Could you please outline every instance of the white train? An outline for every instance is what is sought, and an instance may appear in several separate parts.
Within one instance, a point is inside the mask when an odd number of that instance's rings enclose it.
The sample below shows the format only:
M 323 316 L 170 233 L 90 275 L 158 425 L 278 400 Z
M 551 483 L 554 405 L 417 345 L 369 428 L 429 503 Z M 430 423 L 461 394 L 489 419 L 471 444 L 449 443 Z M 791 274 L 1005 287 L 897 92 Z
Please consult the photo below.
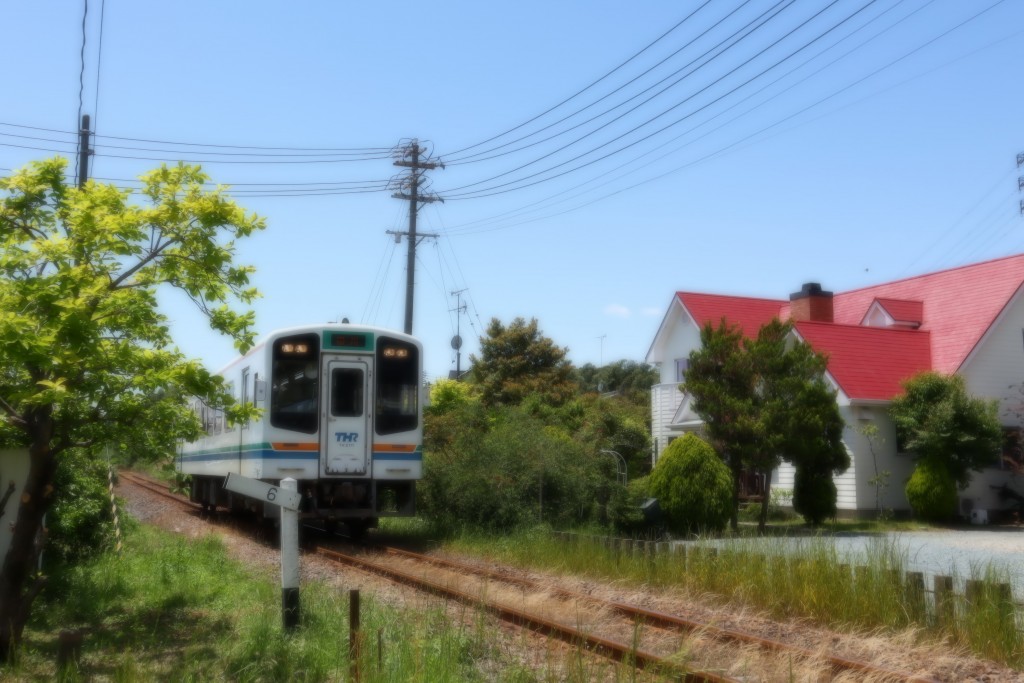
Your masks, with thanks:
M 415 487 L 423 472 L 422 443 L 422 347 L 414 337 L 398 332 L 346 323 L 297 327 L 277 331 L 220 372 L 238 401 L 252 402 L 263 411 L 260 419 L 241 425 L 228 424 L 222 411 L 214 410 L 197 400 L 193 405 L 207 433 L 196 442 L 181 444 L 176 469 L 192 476 L 191 499 L 207 508 L 254 509 L 261 504 L 223 489 L 224 478 L 231 473 L 275 483 L 288 476 L 296 479 L 303 497 L 302 516 L 322 518 L 329 527 L 342 520 L 356 534 L 376 524 L 379 516 L 407 516 L 415 513 Z M 268 505 L 262 511 L 266 517 L 277 516 L 276 508 Z

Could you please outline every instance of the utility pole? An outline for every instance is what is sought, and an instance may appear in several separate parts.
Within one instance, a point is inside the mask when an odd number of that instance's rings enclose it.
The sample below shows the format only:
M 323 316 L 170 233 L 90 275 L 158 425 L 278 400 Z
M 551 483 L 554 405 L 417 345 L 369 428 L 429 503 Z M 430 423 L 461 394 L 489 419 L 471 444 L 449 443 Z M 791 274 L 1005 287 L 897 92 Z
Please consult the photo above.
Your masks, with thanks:
M 457 297 L 457 305 L 455 309 L 449 309 L 457 313 L 457 332 L 451 343 L 453 349 L 456 350 L 456 372 L 455 379 L 460 382 L 462 377 L 461 368 L 461 348 L 462 344 L 461 331 L 461 314 L 467 310 L 466 304 L 461 302 L 461 293 L 467 291 L 465 288 L 460 290 L 452 291 L 451 295 Z
M 1024 152 L 1016 154 L 1017 168 L 1020 169 L 1024 164 Z M 1024 176 L 1020 176 L 1018 179 L 1018 192 L 1024 192 Z M 1021 215 L 1024 215 L 1024 198 L 1019 203 Z
M 93 153 L 89 146 L 90 142 L 90 119 L 89 115 L 82 115 L 79 132 L 78 175 L 77 185 L 79 189 L 83 188 L 88 178 L 88 162 L 89 156 Z
M 408 240 L 406 302 L 404 332 L 412 335 L 415 274 L 415 253 L 419 240 L 426 237 L 435 237 L 439 235 L 427 233 L 417 233 L 417 216 L 420 205 L 444 200 L 435 194 L 421 193 L 428 183 L 422 171 L 444 168 L 443 163 L 431 159 L 428 154 L 426 159 L 421 158 L 425 151 L 420 145 L 418 140 L 414 139 L 396 150 L 394 166 L 409 168 L 408 172 L 400 177 L 392 179 L 391 187 L 397 190 L 391 197 L 410 201 L 409 214 L 409 229 L 405 234 Z M 401 232 L 388 231 L 388 234 L 394 234 L 400 239 Z

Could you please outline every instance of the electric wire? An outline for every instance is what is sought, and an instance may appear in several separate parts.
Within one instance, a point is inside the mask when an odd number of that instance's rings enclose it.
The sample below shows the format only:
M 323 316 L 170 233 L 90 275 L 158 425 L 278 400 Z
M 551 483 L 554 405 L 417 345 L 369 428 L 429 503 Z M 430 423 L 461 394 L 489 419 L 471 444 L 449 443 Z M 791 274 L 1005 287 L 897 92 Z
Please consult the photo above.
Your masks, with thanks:
M 540 216 L 509 225 L 463 231 L 461 225 L 450 229 L 461 234 L 473 234 L 511 228 L 516 226 L 561 216 L 658 180 L 722 155 L 760 136 L 764 133 L 818 106 L 903 61 L 916 53 L 967 25 L 1006 0 L 999 0 L 990 6 L 923 43 L 863 77 L 854 81 L 805 107 L 751 133 L 738 140 L 705 155 L 668 170 L 568 209 L 552 214 Z M 1015 37 L 1021 35 L 1024 31 L 1017 31 L 966 54 L 867 96 L 840 108 L 844 109 L 937 71 Z M 800 125 L 834 114 L 836 110 L 824 114 Z M 601 184 L 605 185 L 618 179 Z M 762 141 L 768 138 L 758 138 Z
M 689 100 L 693 95 L 657 116 L 610 140 L 585 153 L 576 156 L 546 169 L 514 180 L 473 191 L 461 193 L 447 192 L 442 194 L 448 199 L 463 199 L 487 197 L 520 190 L 553 180 L 594 164 L 635 146 L 669 129 L 727 97 L 754 81 L 807 48 L 845 23 L 878 0 L 868 0 L 868 2 L 823 33 L 739 85 L 684 116 L 648 134 L 613 151 L 562 172 L 530 183 L 520 184 L 532 178 L 546 174 L 591 154 L 621 139 L 643 127 Z M 703 92 L 744 66 L 788 37 L 840 1 L 834 0 L 827 6 L 761 51 L 699 91 Z M 519 185 L 505 190 L 509 185 Z
M 704 162 L 721 155 L 758 136 L 814 108 L 886 70 L 892 67 L 977 19 L 1007 0 L 996 0 L 998 1 L 881 67 L 789 115 L 715 151 L 639 182 L 620 189 L 581 205 L 576 208 L 583 208 L 601 200 L 614 196 Z M 1005 38 L 989 45 L 988 47 L 1007 39 Z M 561 212 L 550 217 L 561 215 L 568 212 Z
M 555 135 L 522 147 L 495 155 L 486 157 L 482 156 L 530 138 L 572 118 L 612 96 L 650 73 L 702 38 L 748 4 L 752 0 L 745 0 L 723 17 L 667 56 L 631 79 L 587 105 L 533 132 L 498 146 L 460 158 L 447 154 L 445 164 L 451 166 L 484 161 L 515 153 L 565 134 L 622 106 L 652 89 L 691 64 L 686 65 L 639 93 L 594 117 Z
M 912 272 L 913 267 L 956 231 L 964 221 L 984 203 L 1005 183 L 1016 173 L 1016 169 L 1011 168 L 1008 172 L 1001 173 L 993 185 L 973 204 L 951 224 L 939 234 L 937 238 L 929 241 L 928 246 L 923 250 L 904 267 L 902 274 L 907 274 Z M 956 246 L 960 245 L 959 241 Z
M 102 64 L 103 44 L 105 20 L 105 6 L 106 0 L 101 0 L 100 23 L 98 41 L 96 78 L 94 96 L 92 131 L 97 130 L 99 122 L 100 86 L 102 71 Z M 86 161 L 91 170 L 95 162 L 95 157 L 91 155 L 91 158 Z M 95 133 L 91 131 L 94 140 Z
M 539 119 L 579 96 L 610 76 L 641 55 L 680 27 L 709 4 L 711 0 L 707 0 L 664 33 L 632 56 L 596 80 L 562 101 L 528 120 L 504 132 L 482 141 L 450 153 L 454 156 L 496 140 L 525 126 Z
M 927 4 L 922 6 L 880 31 L 829 63 L 801 79 L 784 90 L 748 109 L 740 115 L 685 144 L 662 153 L 651 162 L 583 192 L 572 195 L 557 203 L 562 203 L 639 171 L 651 164 L 676 153 L 685 147 L 720 129 L 757 109 L 856 51 L 909 18 L 934 1 L 928 0 Z M 858 33 L 902 4 L 905 0 L 899 0 L 896 4 L 886 9 L 861 26 L 791 69 L 778 78 L 706 120 L 671 139 L 666 144 L 674 142 L 716 119 L 802 68 Z M 592 184 L 596 180 L 616 172 L 659 150 L 652 149 L 574 186 L 538 201 L 505 213 L 455 226 L 455 230 L 483 222 L 490 222 L 497 218 L 516 213 L 521 213 L 527 208 L 547 203 L 556 198 Z
M 82 113 L 84 106 L 85 55 L 87 34 L 86 27 L 88 13 L 88 0 L 83 0 L 83 4 L 84 8 L 82 17 L 81 28 L 80 66 L 79 81 L 78 106 L 76 125 L 80 126 L 82 119 Z M 86 151 L 81 148 L 81 137 L 79 136 L 77 152 L 80 157 Z M 80 179 L 78 172 L 79 166 L 75 165 L 75 184 L 78 185 Z
M 239 145 L 187 142 L 145 138 L 138 138 L 109 135 L 97 135 L 97 139 L 105 139 L 175 146 L 196 147 L 205 147 L 219 149 L 238 149 L 307 152 L 322 152 L 366 154 L 387 157 L 393 152 L 395 146 L 387 147 L 353 148 L 307 147 Z M 4 126 L 73 136 L 77 136 L 77 132 L 37 126 L 0 121 L 0 126 Z
M 453 188 L 445 193 L 445 197 L 458 196 L 456 192 L 479 185 L 484 184 L 524 169 L 556 154 L 588 138 L 647 104 L 704 67 L 775 18 L 783 11 L 793 5 L 796 0 L 779 0 L 776 4 L 724 40 L 684 66 L 680 70 L 687 68 L 697 61 L 706 57 L 730 40 L 737 38 L 733 42 L 695 68 L 676 80 L 671 84 L 654 95 L 594 129 L 546 154 L 514 168 L 486 179 L 465 185 Z M 640 125 L 628 131 L 622 135 L 564 163 L 569 163 L 598 149 L 645 126 L 695 97 L 748 63 L 744 62 L 731 71 L 667 109 Z M 651 87 L 655 87 L 680 71 L 677 71 Z M 584 122 L 588 123 L 599 117 L 595 117 Z M 745 31 L 747 32 L 738 38 L 736 36 Z M 766 50 L 778 43 L 772 43 Z M 766 18 L 765 18 L 770 12 L 775 12 Z M 752 60 L 764 52 L 755 55 Z M 840 0 L 833 0 L 833 5 Z M 751 28 L 758 20 L 759 23 Z M 552 139 L 548 137 L 545 141 Z M 526 178 L 535 177 L 531 175 Z

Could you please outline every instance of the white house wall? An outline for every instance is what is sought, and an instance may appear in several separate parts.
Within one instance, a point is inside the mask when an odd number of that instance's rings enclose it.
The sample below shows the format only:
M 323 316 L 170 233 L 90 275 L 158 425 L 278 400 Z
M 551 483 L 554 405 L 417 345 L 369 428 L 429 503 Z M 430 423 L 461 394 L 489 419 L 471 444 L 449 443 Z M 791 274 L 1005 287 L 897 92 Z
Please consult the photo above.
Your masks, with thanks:
M 876 510 L 879 504 L 882 509 L 905 512 L 910 509 L 904 491 L 908 479 L 913 470 L 914 462 L 908 454 L 897 454 L 895 428 L 888 414 L 888 406 L 853 406 L 840 409 L 847 424 L 842 438 L 850 451 L 853 463 L 852 474 L 854 480 L 856 507 L 848 509 Z M 871 480 L 885 471 L 889 473 L 878 491 L 878 500 L 876 504 L 876 487 Z M 877 435 L 870 440 L 862 430 L 869 425 L 877 427 Z
M 680 433 L 669 428 L 672 419 L 681 404 L 684 397 L 677 382 L 666 384 L 660 384 L 652 387 L 651 403 L 652 415 L 652 435 L 654 442 L 655 463 L 671 439 L 680 435 Z
M 1020 390 L 1024 384 L 1024 297 L 1019 291 L 960 370 L 969 392 L 975 396 L 997 398 L 1000 402 L 1000 421 L 1007 426 L 1021 426 L 1020 418 L 1014 416 L 1014 412 L 1020 412 L 1024 397 Z M 990 486 L 999 486 L 1009 480 L 1009 472 L 995 466 L 997 462 L 994 456 L 993 467 L 974 474 L 971 483 L 967 489 L 959 494 L 961 498 L 969 500 L 968 505 L 978 509 L 1000 509 L 1007 506 Z
M 647 360 L 658 367 L 660 375 L 660 383 L 652 388 L 652 436 L 655 440 L 655 460 L 665 448 L 669 440 L 681 434 L 669 428 L 671 421 L 682 401 L 683 395 L 678 389 L 679 384 L 676 375 L 676 359 L 687 358 L 692 351 L 700 347 L 700 330 L 676 298 L 671 305 L 662 327 L 661 334 L 649 352 Z

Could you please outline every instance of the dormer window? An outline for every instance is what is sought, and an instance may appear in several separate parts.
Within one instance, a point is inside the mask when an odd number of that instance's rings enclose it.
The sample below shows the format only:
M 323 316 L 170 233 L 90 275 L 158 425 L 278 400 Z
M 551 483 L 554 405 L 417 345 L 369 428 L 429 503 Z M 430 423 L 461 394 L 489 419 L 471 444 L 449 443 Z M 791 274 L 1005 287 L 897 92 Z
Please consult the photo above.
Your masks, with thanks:
M 919 301 L 877 298 L 873 301 L 861 322 L 861 326 L 907 329 L 919 329 L 923 321 L 923 303 Z

